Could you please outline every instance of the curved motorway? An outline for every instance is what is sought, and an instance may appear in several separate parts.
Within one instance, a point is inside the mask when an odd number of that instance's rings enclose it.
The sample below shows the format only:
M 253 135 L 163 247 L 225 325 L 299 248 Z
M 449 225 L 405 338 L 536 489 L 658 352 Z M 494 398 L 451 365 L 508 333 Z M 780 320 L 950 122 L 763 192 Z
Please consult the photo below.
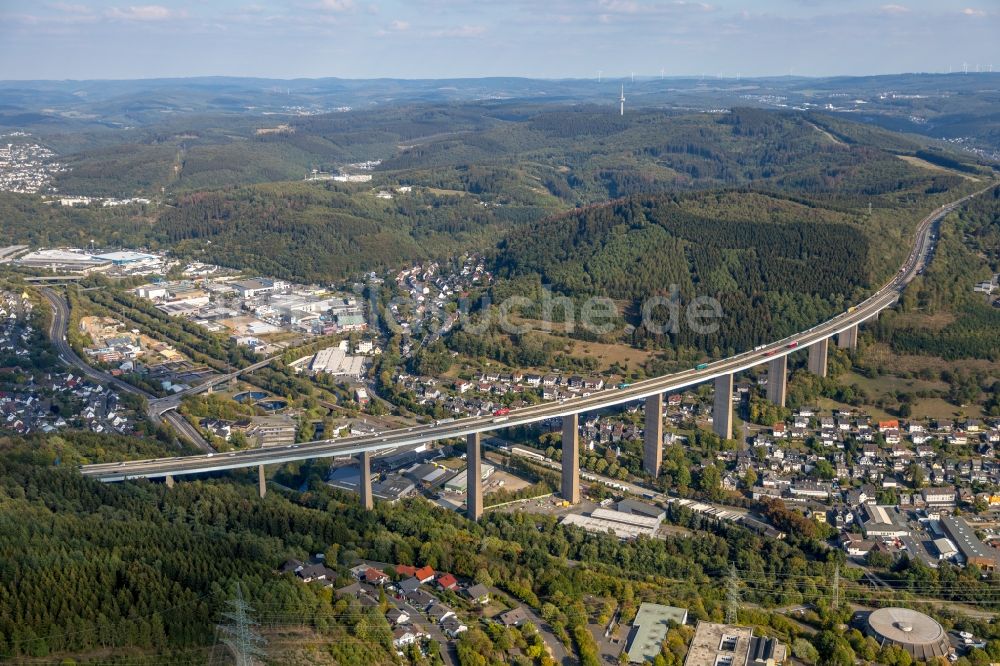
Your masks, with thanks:
M 162 418 L 180 434 L 206 453 L 215 452 L 211 446 L 191 424 L 175 411 L 155 410 L 153 406 L 157 404 L 157 398 L 150 393 L 91 366 L 78 356 L 66 339 L 69 320 L 69 309 L 65 300 L 47 286 L 40 290 L 52 307 L 53 315 L 49 330 L 49 336 L 57 351 L 58 357 L 63 363 L 76 369 L 95 383 L 112 386 L 121 391 L 141 396 L 147 399 L 148 417 L 155 422 L 158 418 Z
M 901 291 L 923 267 L 931 247 L 930 237 L 935 223 L 962 203 L 993 187 L 994 183 L 982 190 L 940 207 L 921 220 L 915 235 L 914 246 L 900 270 L 887 284 L 854 308 L 810 329 L 744 353 L 681 372 L 636 382 L 621 389 L 613 388 L 558 402 L 550 402 L 514 410 L 505 416 L 483 415 L 369 435 L 331 440 L 322 440 L 283 447 L 246 450 L 230 453 L 88 465 L 81 467 L 82 474 L 110 482 L 136 478 L 152 478 L 232 469 L 305 460 L 314 458 L 352 455 L 418 444 L 435 440 L 453 438 L 595 410 L 643 399 L 653 395 L 674 391 L 730 374 L 740 372 L 803 349 L 868 320 L 895 303 Z

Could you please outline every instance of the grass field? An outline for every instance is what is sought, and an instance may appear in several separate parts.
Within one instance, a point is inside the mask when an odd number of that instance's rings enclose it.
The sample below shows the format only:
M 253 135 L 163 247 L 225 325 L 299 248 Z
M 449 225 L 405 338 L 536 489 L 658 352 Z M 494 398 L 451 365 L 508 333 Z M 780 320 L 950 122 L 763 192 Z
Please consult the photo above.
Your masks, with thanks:
M 917 157 L 908 155 L 897 155 L 900 159 L 913 166 L 930 170 L 947 173 L 965 178 L 972 181 L 977 181 L 982 180 L 967 173 L 937 165 Z
M 939 380 L 925 380 L 917 378 L 882 375 L 872 378 L 851 372 L 837 378 L 844 385 L 858 384 L 868 395 L 870 400 L 860 408 L 875 418 L 888 418 L 893 416 L 883 409 L 876 407 L 873 403 L 881 399 L 891 404 L 896 404 L 895 395 L 900 392 L 913 394 L 921 391 L 947 392 L 948 384 Z M 948 419 L 962 417 L 981 417 L 982 413 L 979 405 L 967 405 L 963 408 L 951 404 L 940 397 L 915 398 L 911 403 L 913 418 L 933 418 Z M 850 407 L 829 399 L 820 399 L 820 407 L 827 409 L 848 408 Z M 922 357 L 926 362 L 923 366 L 943 360 L 930 357 Z

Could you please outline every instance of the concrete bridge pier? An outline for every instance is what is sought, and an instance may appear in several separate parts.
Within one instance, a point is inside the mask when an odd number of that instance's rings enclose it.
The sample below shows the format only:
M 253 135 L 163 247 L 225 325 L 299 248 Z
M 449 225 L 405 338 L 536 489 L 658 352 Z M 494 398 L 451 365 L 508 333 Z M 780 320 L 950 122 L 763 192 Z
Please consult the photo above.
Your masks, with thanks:
M 827 375 L 827 363 L 829 342 L 829 338 L 825 338 L 809 346 L 808 351 L 808 368 L 811 373 L 824 377 Z
M 857 345 L 858 331 L 857 325 L 856 325 L 837 334 L 837 347 L 843 349 L 856 349 Z
M 372 455 L 370 451 L 365 451 L 360 454 L 359 463 L 360 470 L 359 487 L 360 501 L 363 508 L 367 510 L 372 510 L 374 506 L 373 499 L 371 477 L 371 457 Z
M 579 459 L 580 449 L 578 428 L 579 424 L 579 414 L 572 414 L 562 416 L 563 431 L 562 436 L 562 475 L 561 494 L 562 498 L 572 504 L 580 503 L 581 497 Z
M 258 468 L 258 485 L 259 495 L 262 500 L 266 495 L 266 481 L 264 465 L 260 465 Z
M 467 517 L 473 521 L 477 521 L 483 516 L 482 457 L 479 432 L 467 435 Z
M 774 358 L 768 365 L 767 399 L 773 403 L 781 407 L 785 407 L 786 395 L 787 371 L 787 355 Z
M 661 468 L 663 440 L 663 394 L 661 393 L 647 397 L 645 407 L 644 445 L 643 464 L 643 469 L 654 477 L 658 477 Z
M 175 485 L 175 481 L 173 475 L 165 475 L 165 484 L 168 489 L 172 489 Z
M 733 416 L 732 407 L 733 373 L 720 376 L 715 379 L 715 391 L 713 415 L 713 431 L 723 439 L 732 439 L 732 426 Z

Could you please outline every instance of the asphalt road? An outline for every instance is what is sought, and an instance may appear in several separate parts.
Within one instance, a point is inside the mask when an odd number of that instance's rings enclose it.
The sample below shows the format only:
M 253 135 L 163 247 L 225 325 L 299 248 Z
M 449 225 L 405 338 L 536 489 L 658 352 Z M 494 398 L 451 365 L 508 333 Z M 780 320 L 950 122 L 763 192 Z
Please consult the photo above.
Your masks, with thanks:
M 335 456 L 354 455 L 362 452 L 418 444 L 435 440 L 454 438 L 605 408 L 684 388 L 767 363 L 776 358 L 799 352 L 814 344 L 874 317 L 881 311 L 895 304 L 901 292 L 923 267 L 931 248 L 930 234 L 935 223 L 965 201 L 995 185 L 939 208 L 919 222 L 911 252 L 898 273 L 873 295 L 852 309 L 810 329 L 741 354 L 677 373 L 637 382 L 621 389 L 613 388 L 558 402 L 544 403 L 515 410 L 504 416 L 483 415 L 363 436 L 311 442 L 281 447 L 240 451 L 224 454 L 88 465 L 81 468 L 82 474 L 110 482 L 134 478 L 151 478 L 190 473 L 206 472 Z
M 148 405 L 152 405 L 156 399 L 151 393 L 121 380 L 107 373 L 92 367 L 79 357 L 69 344 L 66 338 L 69 320 L 69 308 L 65 300 L 51 289 L 44 286 L 40 291 L 52 307 L 53 315 L 48 334 L 57 351 L 58 356 L 63 363 L 74 368 L 89 379 L 99 384 L 112 386 L 121 391 L 146 398 Z M 154 421 L 161 418 L 174 428 L 178 433 L 208 454 L 216 452 L 193 426 L 175 411 L 157 413 L 150 406 L 148 416 Z

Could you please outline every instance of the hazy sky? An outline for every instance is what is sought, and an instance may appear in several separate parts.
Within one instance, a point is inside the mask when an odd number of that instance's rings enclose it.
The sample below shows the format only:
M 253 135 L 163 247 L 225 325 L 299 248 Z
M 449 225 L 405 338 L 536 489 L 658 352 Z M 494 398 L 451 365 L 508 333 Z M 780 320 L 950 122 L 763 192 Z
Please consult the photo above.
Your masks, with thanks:
M 994 63 L 1000 69 L 1000 0 L 705 0 L 263 0 L 162 0 L 157 4 L 128 4 L 114 0 L 90 1 L 0 0 L 0 79 L 131 78 L 206 75 L 283 77 L 394 77 L 417 78 L 511 75 L 554 78 L 608 76 L 676 74 L 811 75 L 936 71 Z

